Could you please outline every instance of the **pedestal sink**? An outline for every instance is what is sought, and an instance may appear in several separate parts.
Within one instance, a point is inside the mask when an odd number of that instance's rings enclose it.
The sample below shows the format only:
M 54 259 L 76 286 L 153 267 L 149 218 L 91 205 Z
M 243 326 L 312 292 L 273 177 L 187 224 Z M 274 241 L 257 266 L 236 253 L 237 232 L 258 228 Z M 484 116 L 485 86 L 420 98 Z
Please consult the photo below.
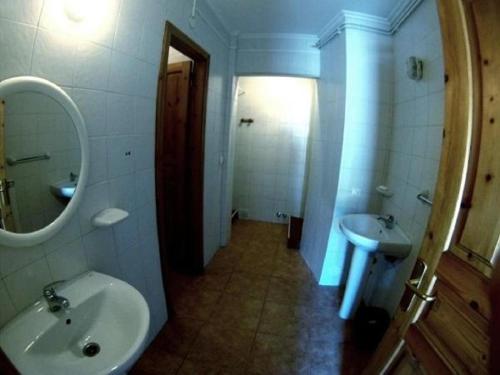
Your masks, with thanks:
M 71 305 L 67 311 L 50 312 L 44 298 L 38 301 L 7 324 L 0 332 L 0 345 L 7 356 L 21 374 L 54 375 L 61 374 L 84 375 L 125 374 L 142 353 L 149 327 L 150 316 L 147 304 L 143 297 L 135 288 L 120 280 L 95 272 L 88 272 L 69 282 L 57 289 L 57 294 L 68 299 Z
M 376 252 L 386 255 L 398 258 L 405 258 L 409 253 L 411 249 L 411 243 L 408 237 L 396 223 L 392 229 L 386 228 L 385 223 L 380 220 L 380 215 L 362 214 L 354 214 L 343 217 L 340 221 L 340 227 L 343 233 L 350 242 L 355 246 L 352 258 L 345 292 L 339 314 L 342 319 L 349 319 L 353 318 L 360 303 L 362 295 L 367 279 L 372 258 Z

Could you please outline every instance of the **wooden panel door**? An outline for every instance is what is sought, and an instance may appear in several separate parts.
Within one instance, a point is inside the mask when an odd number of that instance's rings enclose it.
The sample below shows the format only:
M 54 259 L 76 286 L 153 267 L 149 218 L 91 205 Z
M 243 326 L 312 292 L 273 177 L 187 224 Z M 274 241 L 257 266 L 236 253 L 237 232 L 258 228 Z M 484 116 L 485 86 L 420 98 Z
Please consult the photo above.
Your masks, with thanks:
M 162 201 L 160 206 L 159 219 L 163 242 L 162 246 L 166 249 L 168 258 L 172 267 L 179 270 L 184 270 L 189 267 L 189 228 L 187 215 L 190 213 L 189 204 L 190 197 L 188 176 L 190 172 L 190 157 L 188 148 L 189 128 L 189 116 L 188 118 L 192 62 L 183 62 L 168 65 L 167 74 L 167 91 L 165 97 L 162 142 L 161 154 L 158 158 L 158 169 L 161 193 Z
M 478 374 L 489 374 L 490 339 L 489 329 L 492 316 L 489 298 L 489 287 L 494 258 L 498 251 L 500 232 L 500 212 L 498 204 L 500 193 L 500 157 L 495 144 L 500 138 L 500 127 L 495 122 L 500 119 L 500 52 L 498 46 L 498 36 L 500 32 L 500 2 L 493 0 L 477 0 L 473 1 L 457 0 L 442 0 L 440 7 L 445 43 L 450 44 L 460 40 L 459 33 L 464 36 L 472 78 L 471 103 L 472 112 L 471 141 L 468 166 L 458 219 L 453 231 L 452 240 L 447 250 L 440 259 L 434 277 L 433 301 L 425 307 L 424 311 L 409 328 L 405 336 L 405 341 L 410 350 L 429 373 L 436 373 L 439 365 L 439 373 Z M 436 357 L 429 361 L 429 357 L 421 355 L 423 349 L 433 352 Z M 447 68 L 453 63 L 447 54 Z M 450 14 L 454 17 L 454 22 L 450 26 Z
M 9 184 L 6 178 L 5 153 L 5 101 L 0 99 L 0 228 L 13 232 L 16 232 L 16 228 L 9 197 Z
M 489 289 L 494 261 L 499 249 L 500 227 L 498 201 L 500 194 L 500 155 L 495 147 L 500 137 L 500 52 L 497 44 L 500 33 L 500 2 L 496 0 L 439 0 L 439 7 L 445 62 L 446 104 L 441 163 L 433 210 L 412 279 L 407 282 L 407 290 L 394 321 L 364 374 L 406 374 L 411 362 L 418 365 L 410 366 L 415 373 L 440 374 L 489 374 L 490 339 L 489 330 L 492 318 L 500 318 L 492 316 L 489 298 Z

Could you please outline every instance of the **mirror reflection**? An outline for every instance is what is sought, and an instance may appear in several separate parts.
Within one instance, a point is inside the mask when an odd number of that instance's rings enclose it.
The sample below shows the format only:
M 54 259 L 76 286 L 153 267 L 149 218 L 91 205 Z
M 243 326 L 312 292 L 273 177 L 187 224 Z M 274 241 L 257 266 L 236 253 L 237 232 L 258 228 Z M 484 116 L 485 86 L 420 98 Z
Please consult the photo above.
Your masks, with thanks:
M 1 200 L 1 227 L 9 232 L 24 233 L 36 231 L 50 224 L 62 213 L 74 194 L 81 165 L 81 152 L 77 131 L 71 119 L 62 106 L 50 97 L 34 92 L 23 92 L 2 99 L 5 126 L 0 131 L 0 160 Z

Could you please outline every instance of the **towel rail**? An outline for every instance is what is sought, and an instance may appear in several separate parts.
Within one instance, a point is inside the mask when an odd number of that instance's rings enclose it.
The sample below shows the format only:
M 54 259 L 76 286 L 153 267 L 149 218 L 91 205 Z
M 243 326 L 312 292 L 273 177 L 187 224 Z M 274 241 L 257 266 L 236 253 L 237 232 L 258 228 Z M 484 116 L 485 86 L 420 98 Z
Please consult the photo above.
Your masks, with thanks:
M 49 160 L 51 156 L 47 153 L 43 153 L 45 154 L 36 155 L 17 159 L 16 158 L 8 157 L 6 159 L 8 165 L 10 166 L 14 166 L 20 164 L 26 163 L 43 160 Z
M 423 192 L 422 192 L 417 195 L 417 199 L 430 206 L 434 205 L 433 204 L 433 202 L 430 198 L 430 194 L 429 191 L 425 191 Z

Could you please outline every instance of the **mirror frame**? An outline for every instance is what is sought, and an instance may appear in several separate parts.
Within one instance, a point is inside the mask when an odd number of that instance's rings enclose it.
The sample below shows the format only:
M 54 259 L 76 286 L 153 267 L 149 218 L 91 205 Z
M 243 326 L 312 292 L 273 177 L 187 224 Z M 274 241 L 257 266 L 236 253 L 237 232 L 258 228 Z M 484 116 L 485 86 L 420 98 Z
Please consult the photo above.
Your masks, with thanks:
M 0 98 L 4 98 L 10 95 L 26 92 L 33 92 L 48 96 L 60 104 L 70 117 L 77 131 L 81 150 L 81 165 L 78 182 L 74 195 L 60 215 L 51 223 L 45 227 L 33 232 L 25 233 L 15 233 L 0 229 L 0 245 L 15 247 L 26 247 L 36 245 L 48 240 L 61 230 L 70 220 L 76 212 L 80 203 L 81 203 L 88 178 L 89 162 L 89 152 L 88 135 L 84 119 L 75 103 L 67 93 L 61 88 L 55 84 L 47 80 L 41 78 L 29 76 L 22 76 L 20 77 L 9 78 L 0 82 Z

